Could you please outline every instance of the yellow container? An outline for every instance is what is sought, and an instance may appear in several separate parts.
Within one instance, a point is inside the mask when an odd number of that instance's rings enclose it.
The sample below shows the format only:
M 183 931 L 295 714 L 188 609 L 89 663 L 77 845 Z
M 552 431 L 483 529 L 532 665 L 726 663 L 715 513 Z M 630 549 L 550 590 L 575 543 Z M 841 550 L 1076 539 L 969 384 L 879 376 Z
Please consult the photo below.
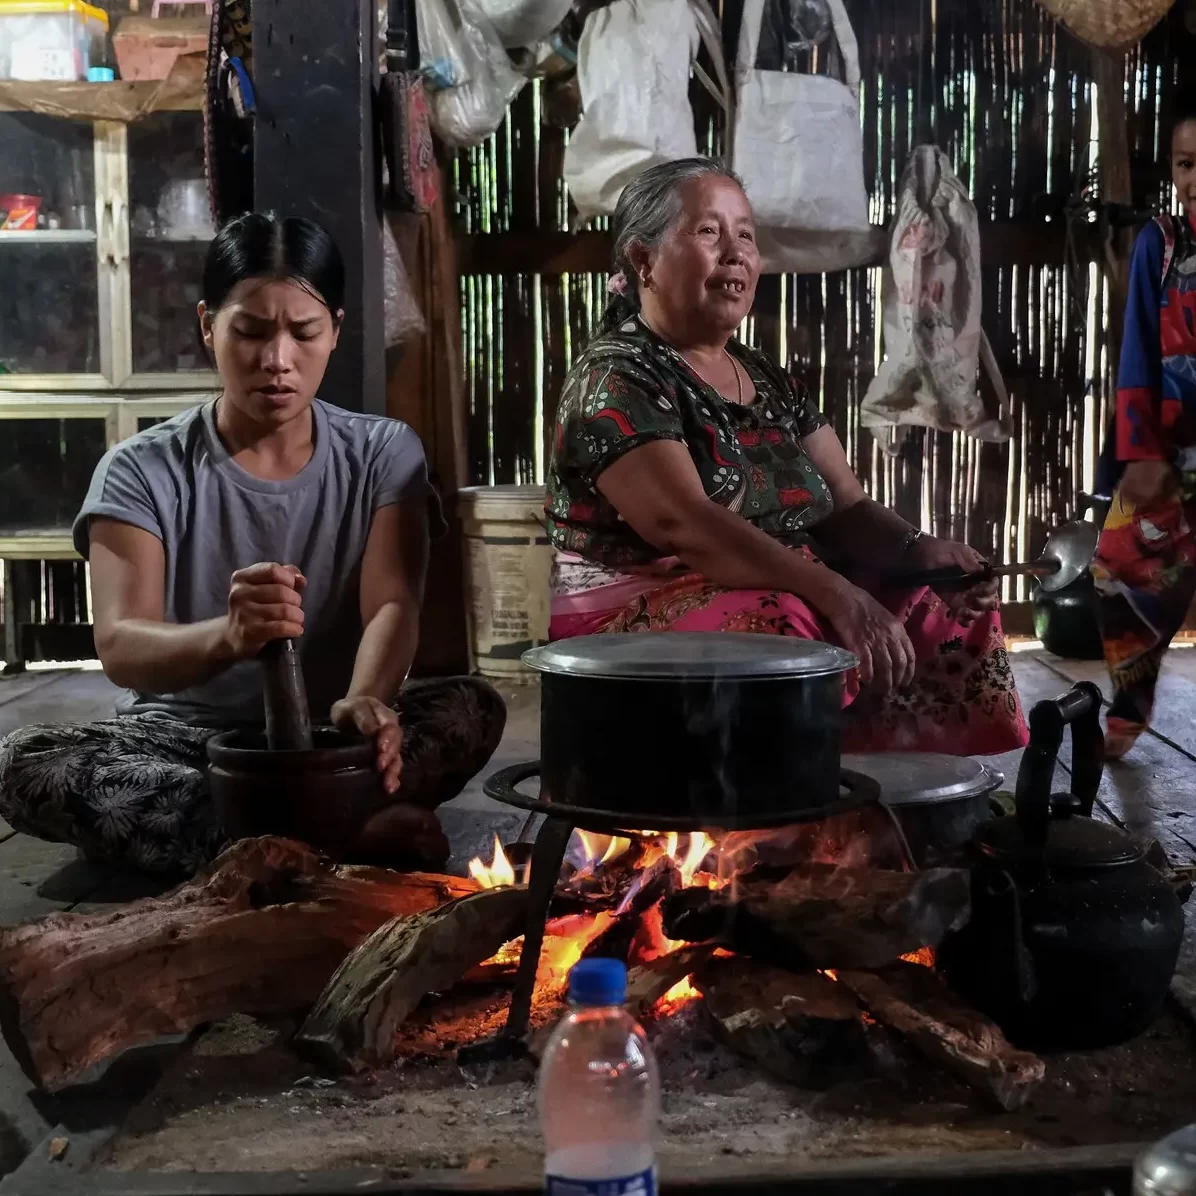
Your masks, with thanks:
M 106 12 L 77 0 L 0 0 L 0 79 L 30 81 L 78 81 L 86 78 L 89 67 L 99 61 L 109 22 Z
M 505 486 L 463 488 L 458 494 L 458 509 L 463 525 L 471 650 L 474 667 L 484 676 L 511 681 L 531 680 L 532 675 L 521 662 L 522 652 L 548 641 L 552 551 L 543 525 L 545 493 L 541 486 Z

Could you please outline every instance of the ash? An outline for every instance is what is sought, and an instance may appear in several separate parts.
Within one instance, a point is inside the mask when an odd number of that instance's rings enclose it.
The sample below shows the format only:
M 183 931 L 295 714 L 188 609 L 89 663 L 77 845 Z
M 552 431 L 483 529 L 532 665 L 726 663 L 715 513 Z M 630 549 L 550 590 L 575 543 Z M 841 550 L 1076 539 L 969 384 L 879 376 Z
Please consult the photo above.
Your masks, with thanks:
M 457 1047 L 497 1030 L 506 1014 L 506 992 L 479 992 L 429 1001 L 404 1029 L 401 1063 L 386 1070 L 351 1078 L 319 1075 L 286 1045 L 295 1025 L 238 1017 L 211 1029 L 174 1067 L 127 1121 L 100 1166 L 117 1170 L 284 1172 L 372 1167 L 395 1179 L 424 1173 L 481 1172 L 516 1180 L 537 1175 L 542 1151 L 535 1100 L 536 1063 L 532 1057 L 464 1069 L 454 1061 Z M 772 1080 L 717 1039 L 702 1001 L 693 1000 L 645 1024 L 662 1072 L 661 1166 L 666 1175 L 746 1173 L 825 1158 L 878 1157 L 1142 1141 L 1196 1119 L 1196 1039 L 1189 1022 L 1171 1012 L 1136 1042 L 1107 1050 L 1049 1057 L 1047 1079 L 1026 1108 L 1012 1114 L 995 1112 L 975 1093 L 920 1059 L 878 1026 L 867 1029 L 868 1062 L 812 1091 Z M 534 1012 L 533 1052 L 541 1046 L 561 1008 L 543 1003 Z

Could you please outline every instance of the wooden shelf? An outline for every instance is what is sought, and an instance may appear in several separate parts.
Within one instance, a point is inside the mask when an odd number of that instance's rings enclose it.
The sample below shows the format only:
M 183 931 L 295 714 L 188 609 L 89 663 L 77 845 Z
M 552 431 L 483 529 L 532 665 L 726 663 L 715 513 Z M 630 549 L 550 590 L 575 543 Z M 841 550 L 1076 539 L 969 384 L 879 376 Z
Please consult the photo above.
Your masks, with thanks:
M 0 244 L 15 243 L 60 244 L 94 244 L 97 238 L 96 231 L 81 229 L 39 229 L 37 230 L 0 230 Z
M 202 112 L 203 105 L 205 63 L 203 55 L 189 55 L 178 58 L 170 76 L 163 81 L 97 83 L 0 81 L 0 111 L 27 111 L 68 120 L 128 123 L 155 112 Z

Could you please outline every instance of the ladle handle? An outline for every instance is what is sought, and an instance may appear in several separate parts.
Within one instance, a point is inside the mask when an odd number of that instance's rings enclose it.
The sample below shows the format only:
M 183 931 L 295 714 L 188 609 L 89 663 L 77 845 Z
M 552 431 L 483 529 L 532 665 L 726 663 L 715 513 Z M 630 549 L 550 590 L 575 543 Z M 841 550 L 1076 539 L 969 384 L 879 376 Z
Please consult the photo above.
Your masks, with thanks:
M 313 745 L 310 717 L 300 657 L 293 639 L 280 639 L 267 644 L 262 650 L 259 657 L 263 672 L 263 690 L 267 745 L 272 750 L 310 750 Z
M 882 584 L 887 587 L 906 589 L 915 589 L 923 587 L 966 588 L 991 580 L 998 572 L 991 565 L 980 571 L 969 572 L 958 566 L 949 566 L 930 569 L 895 573 L 887 575 L 882 579 Z

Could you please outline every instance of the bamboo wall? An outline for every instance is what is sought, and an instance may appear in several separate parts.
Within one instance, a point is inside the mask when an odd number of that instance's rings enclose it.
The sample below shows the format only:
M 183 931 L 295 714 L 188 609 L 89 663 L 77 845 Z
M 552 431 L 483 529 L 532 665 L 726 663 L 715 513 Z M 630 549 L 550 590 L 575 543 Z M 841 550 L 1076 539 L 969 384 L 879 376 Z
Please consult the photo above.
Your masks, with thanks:
M 1068 219 L 1068 211 L 1092 189 L 1096 137 L 1092 53 L 1028 0 L 846 0 L 860 46 L 866 171 L 874 224 L 889 220 L 902 167 L 914 145 L 934 141 L 948 153 L 985 223 L 984 322 L 1011 394 L 1016 433 L 1007 445 L 983 445 L 961 436 L 915 431 L 894 461 L 858 425 L 858 406 L 879 358 L 879 268 L 870 267 L 824 276 L 763 277 L 746 337 L 790 366 L 817 394 L 872 495 L 939 533 L 965 539 L 1002 561 L 1039 548 L 1048 529 L 1073 513 L 1077 492 L 1090 485 L 1109 394 L 1106 287 L 1097 263 L 1099 232 L 1085 213 Z M 542 481 L 544 429 L 567 369 L 604 305 L 606 243 L 600 232 L 569 236 L 570 212 L 560 172 L 566 133 L 541 124 L 539 86 L 525 88 L 495 138 L 457 159 L 457 219 L 463 247 L 461 297 L 468 418 L 468 472 L 473 484 Z M 1169 200 L 1159 161 L 1160 101 L 1183 61 L 1196 62 L 1196 39 L 1185 25 L 1181 6 L 1126 61 L 1126 94 L 1137 203 L 1151 209 Z M 720 132 L 694 92 L 706 144 L 717 147 Z M 726 30 L 738 29 L 738 4 L 728 0 L 723 11 Z

